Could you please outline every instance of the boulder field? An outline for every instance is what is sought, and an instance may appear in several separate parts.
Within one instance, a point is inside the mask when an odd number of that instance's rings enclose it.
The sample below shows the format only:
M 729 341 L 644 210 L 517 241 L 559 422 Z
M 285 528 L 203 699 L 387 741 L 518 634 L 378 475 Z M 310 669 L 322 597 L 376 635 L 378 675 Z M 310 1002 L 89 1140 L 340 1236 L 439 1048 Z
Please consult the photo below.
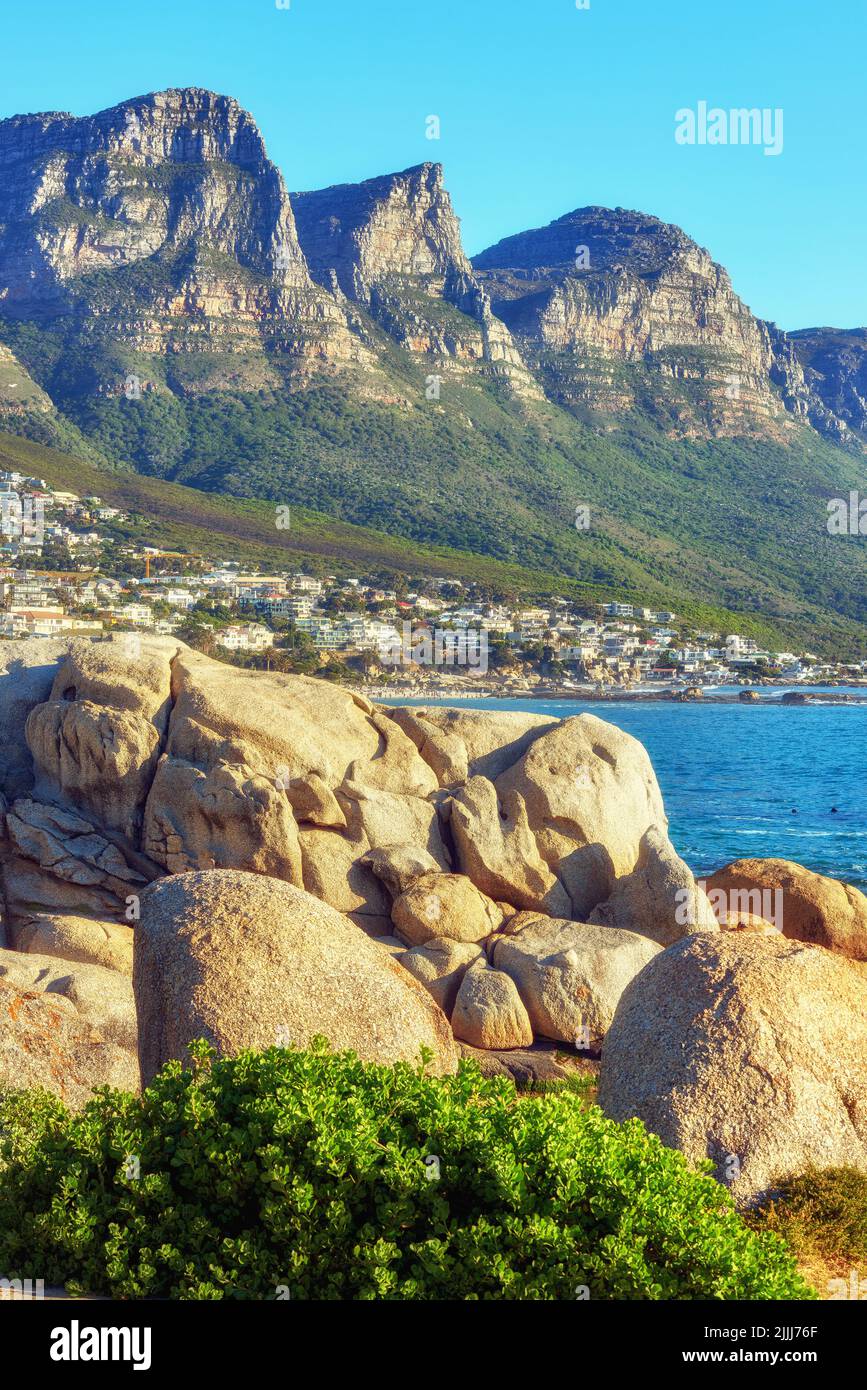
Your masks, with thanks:
M 710 1158 L 741 1203 L 755 1200 L 778 1179 L 811 1163 L 867 1166 L 867 1094 L 863 1064 L 867 994 L 867 899 L 856 890 L 784 861 L 738 860 L 700 886 L 672 846 L 656 775 L 640 742 L 591 714 L 557 720 L 523 713 L 378 707 L 352 691 L 305 677 L 246 672 L 211 660 L 170 639 L 143 638 L 138 657 L 117 641 L 13 641 L 0 644 L 0 1087 L 44 1085 L 78 1108 L 98 1084 L 137 1088 L 202 1036 L 227 1055 L 246 1047 L 305 1045 L 317 1034 L 374 1062 L 419 1061 L 444 1074 L 469 1054 L 494 1071 L 523 1076 L 536 1051 L 552 1076 L 561 1069 L 550 1045 L 598 1064 L 600 1105 L 617 1120 L 635 1116 L 693 1159 Z

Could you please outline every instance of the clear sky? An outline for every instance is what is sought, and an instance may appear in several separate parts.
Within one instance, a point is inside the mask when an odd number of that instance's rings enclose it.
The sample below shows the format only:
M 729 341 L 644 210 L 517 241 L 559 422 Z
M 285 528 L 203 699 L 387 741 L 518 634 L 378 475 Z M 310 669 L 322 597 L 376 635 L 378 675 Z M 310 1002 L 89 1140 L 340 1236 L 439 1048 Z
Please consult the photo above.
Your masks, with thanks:
M 470 255 L 512 232 L 541 225 L 576 207 L 592 204 L 637 208 L 679 224 L 729 269 L 736 289 L 756 313 L 786 327 L 867 325 L 867 118 L 866 114 L 867 0 L 594 0 L 582 11 L 573 0 L 291 0 L 288 9 L 268 0 L 38 0 L 4 8 L 2 20 L 3 75 L 0 115 L 51 109 L 87 114 L 151 90 L 195 84 L 233 95 L 254 114 L 290 190 L 360 179 L 432 159 L 442 161 Z M 704 100 L 715 107 L 783 108 L 783 153 L 767 157 L 760 146 L 680 145 L 674 141 L 675 112 Z M 426 116 L 440 117 L 441 139 L 426 139 Z

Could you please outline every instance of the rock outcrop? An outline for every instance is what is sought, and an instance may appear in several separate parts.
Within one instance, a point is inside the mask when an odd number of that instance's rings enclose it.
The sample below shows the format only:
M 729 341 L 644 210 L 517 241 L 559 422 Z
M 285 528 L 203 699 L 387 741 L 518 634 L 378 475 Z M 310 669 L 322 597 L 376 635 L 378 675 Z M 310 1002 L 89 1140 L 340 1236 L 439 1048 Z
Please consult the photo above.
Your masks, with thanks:
M 692 934 L 656 956 L 624 992 L 603 1044 L 598 1103 L 617 1121 L 636 1116 L 665 1141 L 695 1161 L 709 1157 L 719 1180 L 727 1183 L 739 1203 L 751 1203 L 774 1189 L 776 1182 L 811 1167 L 853 1166 L 867 1172 L 867 1075 L 863 1064 L 867 1042 L 867 979 L 861 967 L 819 947 L 781 938 L 724 932 Z
M 561 882 L 545 862 L 529 823 L 525 802 L 518 792 L 512 791 L 500 796 L 496 785 L 481 776 L 475 776 L 448 803 L 450 829 L 455 843 L 457 867 L 492 899 L 503 900 L 523 909 L 550 912 L 569 911 L 569 897 Z
M 120 920 L 129 904 L 154 874 L 141 871 L 139 857 L 123 841 L 119 843 L 92 822 L 51 802 L 39 802 L 28 797 L 14 800 L 5 817 L 5 837 L 0 843 L 0 860 L 7 917 L 10 924 L 44 910 L 107 917 L 114 915 Z
M 15 642 L 0 652 L 0 710 L 8 735 L 0 750 L 0 1086 L 44 1085 L 78 1108 L 99 1083 L 133 1089 L 203 1036 L 221 1051 L 307 1044 L 317 1033 L 371 1061 L 414 1061 L 427 1048 L 435 1072 L 452 1072 L 462 1052 L 525 1084 L 565 1074 L 554 1045 L 590 1074 L 601 1051 L 601 1101 L 616 1118 L 636 1115 L 691 1157 L 710 1156 L 740 1202 L 751 1200 L 806 1163 L 867 1165 L 864 1074 L 867 902 L 857 891 L 783 861 L 737 861 L 708 882 L 707 897 L 669 841 L 661 795 L 646 752 L 636 740 L 592 715 L 555 720 L 501 712 L 378 709 L 362 696 L 321 681 L 228 668 L 168 639 L 143 640 L 139 657 L 117 642 Z
M 380 1062 L 418 1061 L 421 1048 L 430 1049 L 434 1072 L 454 1071 L 458 1054 L 448 1022 L 423 986 L 371 940 L 328 905 L 281 881 L 249 873 L 225 871 L 177 874 L 152 886 L 142 897 L 142 918 L 136 930 L 133 981 L 139 1021 L 139 1053 L 143 1085 L 171 1058 L 186 1060 L 189 1042 L 204 1036 L 226 1055 L 242 1049 L 285 1045 L 305 1046 L 317 1035 L 326 1036 L 336 1048 L 352 1048 L 364 1059 Z

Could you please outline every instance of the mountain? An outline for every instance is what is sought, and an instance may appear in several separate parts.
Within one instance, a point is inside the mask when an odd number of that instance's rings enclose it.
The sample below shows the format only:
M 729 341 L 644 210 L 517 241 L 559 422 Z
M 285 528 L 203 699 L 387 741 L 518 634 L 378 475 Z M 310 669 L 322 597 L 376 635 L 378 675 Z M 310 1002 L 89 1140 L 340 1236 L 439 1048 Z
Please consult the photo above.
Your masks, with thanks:
M 789 335 L 755 317 L 734 291 L 726 271 L 681 230 L 642 213 L 587 207 L 503 241 L 469 261 L 440 166 L 431 163 L 353 184 L 290 194 L 251 116 L 230 98 L 192 87 L 139 97 L 90 118 L 53 113 L 0 121 L 0 426 L 93 465 L 142 473 L 231 497 L 267 498 L 429 547 L 446 547 L 619 594 L 664 596 L 766 618 L 784 630 L 832 641 L 838 624 L 867 619 L 858 539 L 826 535 L 826 502 L 864 484 L 863 343 L 856 334 Z M 574 530 L 576 504 L 592 507 L 589 533 Z
M 61 329 L 68 349 L 99 345 L 112 365 L 111 345 L 166 359 L 190 357 L 213 364 L 192 388 L 259 385 L 269 377 L 262 348 L 287 357 L 293 369 L 304 372 L 312 360 L 327 363 L 363 356 L 339 306 L 313 282 L 298 243 L 292 211 L 281 176 L 267 158 L 261 137 L 251 117 L 230 99 L 194 89 L 141 97 L 87 119 L 58 114 L 17 117 L 0 123 L 3 178 L 0 187 L 0 303 L 5 318 Z M 93 371 L 92 387 L 107 393 L 121 388 Z M 230 354 L 234 371 L 214 365 Z M 178 385 L 189 385 L 181 368 Z
M 756 319 L 734 292 L 727 272 L 678 228 L 640 213 L 589 206 L 570 213 L 547 226 L 507 238 L 475 257 L 473 264 L 498 316 L 508 325 L 552 401 L 612 421 L 641 409 L 678 434 L 701 437 L 755 433 L 784 441 L 795 423 L 787 402 L 774 387 L 775 349 L 768 326 Z
M 519 394 L 537 398 L 542 394 L 528 373 L 503 322 L 495 316 L 462 248 L 459 223 L 443 184 L 442 166 L 427 163 L 400 173 L 318 191 L 291 194 L 300 243 L 314 278 L 334 293 L 366 307 L 374 320 L 406 350 L 466 364 L 507 381 Z

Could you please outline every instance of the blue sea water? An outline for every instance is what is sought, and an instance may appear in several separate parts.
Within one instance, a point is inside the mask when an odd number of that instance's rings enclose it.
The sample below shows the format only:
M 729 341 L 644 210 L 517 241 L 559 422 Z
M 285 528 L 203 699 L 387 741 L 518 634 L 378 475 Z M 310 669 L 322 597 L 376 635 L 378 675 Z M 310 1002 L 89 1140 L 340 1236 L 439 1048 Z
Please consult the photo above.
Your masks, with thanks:
M 526 711 L 562 717 L 588 712 L 606 720 L 638 738 L 647 748 L 663 793 L 673 844 L 699 877 L 738 857 L 783 857 L 867 890 L 867 704 L 780 707 L 776 704 L 593 702 L 492 699 L 488 700 L 422 700 L 393 702 Z

